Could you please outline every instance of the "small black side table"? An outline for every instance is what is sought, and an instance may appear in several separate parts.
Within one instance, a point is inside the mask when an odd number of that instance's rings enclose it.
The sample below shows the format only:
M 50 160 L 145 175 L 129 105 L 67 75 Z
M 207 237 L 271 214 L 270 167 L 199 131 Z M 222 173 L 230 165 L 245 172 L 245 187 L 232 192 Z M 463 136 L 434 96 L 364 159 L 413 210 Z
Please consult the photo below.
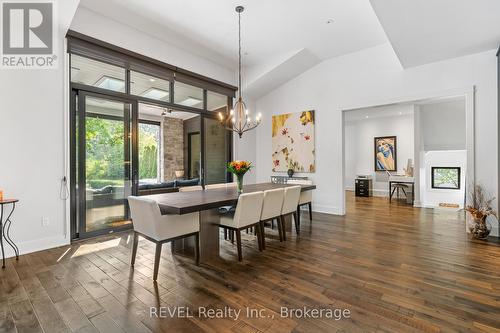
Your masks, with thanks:
M 16 260 L 20 259 L 19 258 L 19 249 L 12 240 L 9 233 L 12 221 L 11 222 L 11 217 L 15 209 L 16 203 L 20 200 L 16 199 L 5 199 L 0 201 L 0 243 L 2 254 L 2 268 L 5 268 L 5 253 L 3 243 L 3 239 L 12 247 L 16 255 Z M 5 220 L 3 219 L 4 215 L 4 208 L 9 205 L 13 205 L 10 212 Z

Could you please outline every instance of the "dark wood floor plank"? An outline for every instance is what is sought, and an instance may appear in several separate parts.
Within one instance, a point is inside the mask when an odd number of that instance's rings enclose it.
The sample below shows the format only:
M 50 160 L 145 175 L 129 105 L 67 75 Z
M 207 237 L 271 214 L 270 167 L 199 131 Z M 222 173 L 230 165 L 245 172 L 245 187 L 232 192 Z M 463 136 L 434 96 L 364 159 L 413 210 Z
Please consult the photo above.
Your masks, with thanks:
M 4 301 L 0 301 L 0 332 L 10 333 L 14 333 L 17 332 L 16 328 L 8 302 Z
M 347 215 L 343 217 L 315 213 L 313 223 L 303 216 L 300 236 L 288 232 L 287 242 L 279 242 L 277 231 L 266 228 L 266 250 L 259 253 L 253 234 L 242 234 L 244 260 L 237 262 L 235 245 L 221 237 L 221 259 L 209 265 L 196 266 L 192 259 L 171 255 L 169 243 L 163 248 L 157 284 L 153 282 L 154 244 L 141 238 L 135 268 L 130 268 L 131 233 L 108 235 L 67 246 L 22 256 L 19 261 L 8 259 L 6 270 L 0 270 L 0 331 L 91 332 L 368 332 L 500 332 L 500 242 L 471 241 L 464 232 L 464 213 L 450 211 L 412 208 L 397 201 L 390 205 L 384 198 L 358 198 L 348 195 Z M 342 320 L 280 317 L 280 307 L 330 308 L 349 309 L 352 318 Z M 237 321 L 227 318 L 209 319 L 198 317 L 198 307 L 221 309 L 225 307 L 244 311 L 248 308 L 265 311 L 266 318 L 252 318 L 243 313 Z M 167 307 L 186 306 L 195 314 L 194 318 L 162 317 L 150 316 L 150 307 Z
M 15 325 L 18 332 L 34 333 L 43 332 L 38 320 L 36 316 L 33 308 L 31 304 L 28 300 L 24 300 L 14 303 L 10 303 L 10 308 Z

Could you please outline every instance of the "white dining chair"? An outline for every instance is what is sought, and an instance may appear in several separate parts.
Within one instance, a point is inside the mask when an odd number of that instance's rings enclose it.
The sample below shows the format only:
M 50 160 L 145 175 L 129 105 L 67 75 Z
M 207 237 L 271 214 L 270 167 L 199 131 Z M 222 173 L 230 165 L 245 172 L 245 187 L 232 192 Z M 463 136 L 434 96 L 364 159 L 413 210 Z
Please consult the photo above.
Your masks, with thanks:
M 300 195 L 299 202 L 297 208 L 299 224 L 300 226 L 301 214 L 301 207 L 305 206 L 309 206 L 308 207 L 310 222 L 312 222 L 312 192 L 314 191 L 302 191 Z M 293 179 L 287 181 L 287 184 L 302 185 L 313 185 L 313 181 L 312 180 L 300 179 Z
M 233 183 L 227 183 L 209 184 L 205 185 L 205 189 L 216 189 L 225 188 L 229 188 L 237 186 L 237 183 L 235 182 Z
M 264 195 L 263 191 L 258 191 L 260 192 L 244 193 L 239 196 L 237 205 L 234 214 L 226 214 L 221 216 L 220 221 L 220 227 L 232 231 L 236 233 L 237 244 L 238 260 L 241 261 L 242 257 L 241 230 L 252 226 L 256 226 L 259 252 L 262 250 L 260 220 Z
M 261 226 L 262 244 L 262 249 L 265 249 L 265 239 L 264 224 L 270 220 L 272 224 L 275 219 L 279 222 L 277 223 L 280 241 L 283 241 L 283 237 L 281 225 L 279 221 L 281 215 L 282 208 L 284 200 L 285 191 L 282 187 L 278 189 L 268 190 L 264 191 L 263 203 L 261 215 L 260 219 L 261 221 L 260 228 Z
M 195 259 L 197 266 L 199 263 L 199 235 L 200 225 L 198 212 L 180 215 L 162 215 L 158 204 L 153 200 L 148 198 L 133 196 L 129 196 L 128 200 L 131 213 L 134 235 L 132 251 L 131 266 L 134 266 L 137 253 L 138 241 L 139 234 L 140 235 L 156 244 L 153 280 L 156 281 L 157 279 L 162 246 L 164 243 L 191 236 L 195 236 Z
M 300 227 L 298 218 L 297 207 L 299 202 L 301 190 L 301 186 L 299 185 L 297 186 L 291 186 L 285 188 L 284 199 L 280 219 L 281 226 L 283 233 L 283 240 L 286 240 L 285 219 L 288 216 L 292 216 L 295 222 L 297 236 L 300 232 Z
M 198 191 L 202 191 L 203 189 L 204 188 L 200 185 L 194 185 L 196 186 L 191 186 L 179 187 L 179 192 L 187 192 Z

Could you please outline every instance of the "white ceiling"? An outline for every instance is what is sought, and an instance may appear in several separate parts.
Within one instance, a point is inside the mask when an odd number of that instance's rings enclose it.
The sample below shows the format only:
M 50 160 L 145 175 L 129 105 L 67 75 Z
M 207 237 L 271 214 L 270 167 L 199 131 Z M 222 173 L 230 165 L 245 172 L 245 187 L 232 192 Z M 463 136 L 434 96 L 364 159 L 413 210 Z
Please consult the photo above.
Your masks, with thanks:
M 403 66 L 409 67 L 497 48 L 500 41 L 500 0 L 259 0 L 147 0 L 81 0 L 80 5 L 109 18 L 123 23 L 232 70 L 237 69 L 237 15 L 234 10 L 236 5 L 246 6 L 242 16 L 243 62 L 244 70 L 243 89 L 244 93 L 259 97 L 324 60 L 329 58 L 347 54 L 390 41 Z
M 237 64 L 237 15 L 234 9 L 238 5 L 246 6 L 242 18 L 242 34 L 244 58 L 244 65 L 249 67 L 263 64 L 269 59 L 293 53 L 305 48 L 322 59 L 349 53 L 386 42 L 386 36 L 375 15 L 368 0 L 315 0 L 313 7 L 310 1 L 298 0 L 268 0 L 264 1 L 238 0 L 219 0 L 215 1 L 197 0 L 150 0 L 146 1 L 132 0 L 81 0 L 81 5 L 89 9 L 142 30 L 153 30 L 153 25 L 163 27 L 163 38 L 184 48 L 197 49 L 204 56 L 215 62 L 234 69 Z M 141 19 L 131 19 L 131 12 L 135 17 L 140 16 L 147 19 L 148 23 Z M 333 23 L 326 24 L 329 19 L 333 19 Z
M 500 42 L 500 0 L 371 0 L 374 9 L 395 51 L 404 67 L 410 67 L 494 49 L 498 47 Z

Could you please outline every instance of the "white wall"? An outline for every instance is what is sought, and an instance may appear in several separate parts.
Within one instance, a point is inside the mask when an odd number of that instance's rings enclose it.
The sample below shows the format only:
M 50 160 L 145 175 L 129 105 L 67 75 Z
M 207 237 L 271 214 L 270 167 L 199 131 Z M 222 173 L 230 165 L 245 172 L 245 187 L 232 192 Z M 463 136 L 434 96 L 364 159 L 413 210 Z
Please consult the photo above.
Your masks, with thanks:
M 374 172 L 374 138 L 384 136 L 397 136 L 397 174 L 404 174 L 403 168 L 406 168 L 408 159 L 413 159 L 414 151 L 414 138 L 413 105 L 398 105 L 392 106 L 364 109 L 364 113 L 370 114 L 369 118 L 365 118 L 350 120 L 346 120 L 345 127 L 345 186 L 347 190 L 354 190 L 354 181 L 357 175 L 361 174 L 366 175 L 371 175 L 373 180 L 373 194 L 377 196 L 388 196 L 388 175 L 384 172 Z M 386 111 L 390 111 L 396 115 L 388 116 L 380 116 Z M 359 111 L 351 111 L 347 113 L 355 113 Z M 403 115 L 398 115 L 400 111 Z M 346 119 L 350 116 L 346 114 Z
M 475 137 L 476 181 L 482 184 L 497 197 L 497 92 L 495 51 L 491 51 L 407 69 L 402 69 L 389 43 L 323 62 L 271 92 L 257 101 L 257 110 L 263 114 L 263 124 L 259 127 L 257 135 L 257 181 L 267 180 L 271 174 L 271 115 L 313 109 L 317 111 L 316 142 L 317 172 L 309 176 L 318 184 L 314 202 L 314 210 L 343 214 L 342 155 L 342 109 L 351 109 L 371 105 L 382 105 L 397 99 L 413 100 L 424 95 L 454 89 L 476 86 L 475 112 L 476 139 Z
M 65 219 L 65 201 L 60 199 L 60 182 L 65 173 L 65 167 L 63 158 L 65 137 L 63 129 L 65 104 L 64 88 L 65 80 L 63 39 L 79 2 L 67 0 L 58 4 L 59 38 L 54 43 L 57 47 L 59 63 L 57 69 L 18 70 L 0 69 L 0 187 L 4 192 L 4 196 L 18 198 L 20 201 L 12 218 L 11 237 L 23 253 L 64 244 L 69 241 L 69 232 L 66 228 Z M 13 254 L 12 248 L 3 242 L 8 257 Z M 49 218 L 49 225 L 42 228 L 42 217 Z
M 65 81 L 65 56 L 63 44 L 65 35 L 73 17 L 78 4 L 77 0 L 66 0 L 59 2 L 59 18 L 61 27 L 57 44 L 59 48 L 58 57 L 61 61 L 57 70 L 0 70 L 0 142 L 2 142 L 0 160 L 0 187 L 7 197 L 19 198 L 20 202 L 13 217 L 12 237 L 23 253 L 35 251 L 69 243 L 69 234 L 66 211 L 66 201 L 60 199 L 60 179 L 66 175 L 65 143 L 67 139 L 65 129 L 65 120 L 68 116 L 67 99 L 67 87 Z M 72 29 L 125 48 L 234 85 L 235 77 L 232 71 L 140 32 L 84 9 L 78 9 L 75 19 L 71 25 Z M 48 217 L 50 224 L 42 228 L 42 217 Z M 7 255 L 13 255 L 10 247 L 6 246 Z
M 458 100 L 420 105 L 419 109 L 421 113 L 421 117 L 424 145 L 424 151 L 439 150 L 458 150 L 466 148 L 466 139 L 465 130 L 466 126 L 465 105 L 465 101 L 463 98 Z
M 425 152 L 423 160 L 423 168 L 422 173 L 425 175 L 421 192 L 422 203 L 424 207 L 438 207 L 440 203 L 445 203 L 458 204 L 460 208 L 463 208 L 465 195 L 466 182 L 465 178 L 467 162 L 467 150 L 447 150 L 445 151 L 429 151 Z M 432 189 L 431 167 L 461 167 L 461 185 L 459 190 L 441 189 Z
M 190 53 L 147 34 L 82 7 L 79 7 L 73 20 L 70 29 L 126 49 L 167 63 L 212 78 L 228 83 L 233 84 L 236 82 L 234 72 L 209 60 Z

